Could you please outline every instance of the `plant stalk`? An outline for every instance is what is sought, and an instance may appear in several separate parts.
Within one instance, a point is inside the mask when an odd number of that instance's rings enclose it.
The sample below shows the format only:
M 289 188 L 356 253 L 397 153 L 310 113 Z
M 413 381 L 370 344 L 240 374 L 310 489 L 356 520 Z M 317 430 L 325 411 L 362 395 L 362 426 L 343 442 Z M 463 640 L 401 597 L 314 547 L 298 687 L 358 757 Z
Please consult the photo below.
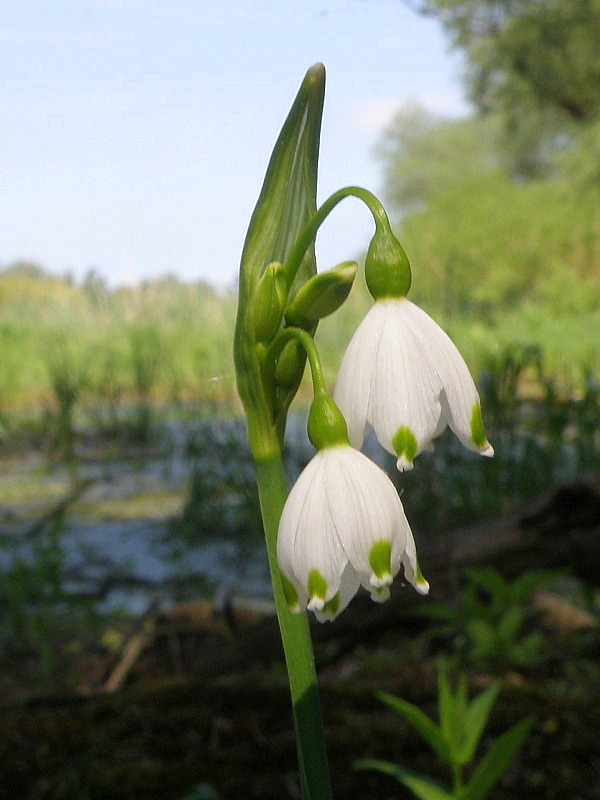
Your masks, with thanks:
M 281 454 L 277 452 L 268 457 L 255 461 L 258 487 L 276 610 L 282 639 L 290 687 L 297 744 L 303 800 L 332 800 L 332 794 L 312 644 L 306 611 L 301 614 L 291 614 L 285 598 L 278 566 L 276 549 L 279 521 L 287 495 L 287 487 Z

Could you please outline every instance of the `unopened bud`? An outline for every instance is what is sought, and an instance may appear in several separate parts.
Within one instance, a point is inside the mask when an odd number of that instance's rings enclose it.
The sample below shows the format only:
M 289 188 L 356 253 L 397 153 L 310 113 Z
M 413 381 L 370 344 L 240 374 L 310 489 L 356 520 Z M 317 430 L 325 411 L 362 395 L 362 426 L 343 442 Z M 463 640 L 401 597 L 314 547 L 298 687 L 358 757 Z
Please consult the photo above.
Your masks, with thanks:
M 300 381 L 305 365 L 304 351 L 301 345 L 295 341 L 290 341 L 284 347 L 277 361 L 275 374 L 277 385 L 284 388 L 289 388 L 295 386 Z
M 281 324 L 287 296 L 287 283 L 282 264 L 274 261 L 265 268 L 257 284 L 251 300 L 256 343 L 269 343 L 278 331 Z
M 286 310 L 286 319 L 289 324 L 307 329 L 311 328 L 321 319 L 337 311 L 346 299 L 352 287 L 358 266 L 355 262 L 347 261 L 342 263 L 327 271 L 315 275 L 303 284 Z

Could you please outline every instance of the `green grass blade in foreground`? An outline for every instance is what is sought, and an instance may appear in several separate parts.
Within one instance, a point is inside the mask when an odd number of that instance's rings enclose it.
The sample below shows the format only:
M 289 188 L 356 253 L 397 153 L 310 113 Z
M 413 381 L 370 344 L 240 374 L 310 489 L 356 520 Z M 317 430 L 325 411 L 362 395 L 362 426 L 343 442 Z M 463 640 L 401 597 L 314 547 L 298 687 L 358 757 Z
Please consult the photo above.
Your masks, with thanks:
M 473 757 L 491 711 L 501 687 L 501 683 L 497 682 L 475 698 L 469 706 L 465 715 L 464 734 L 458 752 L 459 763 L 464 765 L 470 762 Z
M 535 720 L 531 717 L 527 717 L 516 724 L 503 734 L 495 741 L 477 767 L 466 786 L 458 796 L 457 800 L 484 800 L 505 771 L 521 746 L 529 732 Z
M 418 775 L 397 765 L 390 762 L 374 759 L 366 759 L 358 761 L 354 764 L 354 769 L 361 770 L 375 770 L 391 776 L 397 780 L 412 791 L 414 795 L 422 800 L 453 800 L 454 797 L 436 783 L 427 778 Z
M 459 685 L 453 693 L 448 677 L 446 665 L 441 659 L 438 663 L 438 704 L 441 732 L 448 746 L 448 763 L 455 767 L 458 763 L 457 753 L 462 736 L 465 710 L 465 687 Z
M 442 759 L 448 761 L 450 756 L 448 742 L 437 725 L 422 711 L 416 706 L 395 696 L 382 692 L 378 692 L 377 697 L 402 716 L 414 727 L 421 736 Z

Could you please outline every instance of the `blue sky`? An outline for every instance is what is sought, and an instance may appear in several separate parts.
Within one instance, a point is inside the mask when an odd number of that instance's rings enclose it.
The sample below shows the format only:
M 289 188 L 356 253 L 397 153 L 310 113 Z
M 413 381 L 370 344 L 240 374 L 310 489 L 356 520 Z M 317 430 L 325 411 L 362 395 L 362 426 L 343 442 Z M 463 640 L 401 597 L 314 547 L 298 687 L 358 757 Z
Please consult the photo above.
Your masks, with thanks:
M 171 272 L 187 280 L 202 278 L 222 287 L 233 285 L 247 223 L 259 190 L 270 151 L 306 68 L 316 61 L 325 62 L 328 77 L 321 150 L 319 199 L 344 185 L 357 182 L 379 192 L 383 177 L 372 151 L 384 125 L 403 103 L 417 101 L 434 112 L 454 116 L 468 112 L 460 82 L 460 66 L 435 21 L 419 17 L 399 0 L 223 0 L 219 2 L 185 0 L 0 0 L 0 267 L 18 258 L 34 259 L 56 272 L 70 271 L 79 279 L 93 266 L 114 285 Z M 364 209 L 348 199 L 323 228 L 317 245 L 321 269 L 352 257 L 367 245 L 372 226 Z

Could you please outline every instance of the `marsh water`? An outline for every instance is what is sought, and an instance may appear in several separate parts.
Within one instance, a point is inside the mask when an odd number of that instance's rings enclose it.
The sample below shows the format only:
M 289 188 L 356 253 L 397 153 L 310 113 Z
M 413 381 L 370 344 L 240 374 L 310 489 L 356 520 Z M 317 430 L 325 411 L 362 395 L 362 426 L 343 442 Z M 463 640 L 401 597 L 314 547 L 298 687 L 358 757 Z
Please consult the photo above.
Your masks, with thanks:
M 202 530 L 202 540 L 191 547 L 180 547 L 173 535 L 173 524 L 180 516 L 189 500 L 190 476 L 194 467 L 186 452 L 187 440 L 180 431 L 170 431 L 168 447 L 149 453 L 138 452 L 109 458 L 84 453 L 77 463 L 75 484 L 72 470 L 63 464 L 53 464 L 41 453 L 30 453 L 3 459 L 0 481 L 0 563 L 5 568 L 11 563 L 59 559 L 64 591 L 78 593 L 101 592 L 100 602 L 106 607 L 122 607 L 134 612 L 142 610 L 156 597 L 166 600 L 201 596 L 234 586 L 237 596 L 267 597 L 269 584 L 266 557 L 258 542 L 246 543 L 224 537 L 220 531 Z

